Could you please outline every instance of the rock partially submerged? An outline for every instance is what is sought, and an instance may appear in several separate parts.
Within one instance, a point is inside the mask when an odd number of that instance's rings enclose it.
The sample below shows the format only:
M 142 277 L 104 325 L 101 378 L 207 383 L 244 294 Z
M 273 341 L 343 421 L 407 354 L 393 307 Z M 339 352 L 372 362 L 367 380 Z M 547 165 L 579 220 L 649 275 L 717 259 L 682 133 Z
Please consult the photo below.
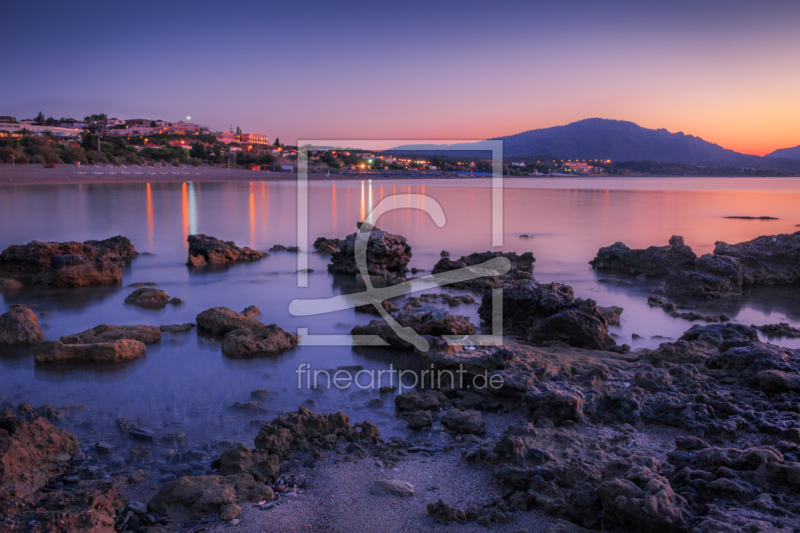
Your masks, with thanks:
M 476 290 L 483 290 L 498 286 L 505 282 L 517 279 L 532 279 L 533 264 L 536 260 L 531 252 L 526 252 L 520 255 L 514 252 L 488 252 L 474 253 L 454 261 L 449 258 L 449 254 L 438 261 L 432 270 L 432 274 L 442 274 L 459 270 L 471 271 L 482 275 L 472 280 L 456 282 L 448 285 L 457 288 L 464 288 Z M 479 270 L 478 266 L 488 261 L 500 257 L 507 259 L 511 265 L 508 272 L 504 274 L 491 270 Z
M 31 346 L 39 343 L 44 340 L 44 335 L 39 325 L 38 318 L 35 313 L 28 308 L 22 305 L 17 304 L 11 306 L 9 310 L 0 316 L 0 347 L 12 347 Z
M 366 252 L 366 264 L 369 275 L 388 280 L 403 276 L 407 270 L 407 266 L 411 258 L 411 248 L 407 243 L 405 237 L 392 234 L 374 227 L 366 223 L 357 223 L 360 232 L 366 233 L 370 228 L 372 230 L 367 241 Z M 355 276 L 360 273 L 356 264 L 355 251 L 356 236 L 360 233 L 356 232 L 347 236 L 342 243 L 339 250 L 331 254 L 331 262 L 328 267 L 329 272 Z
M 286 331 L 274 324 L 253 328 L 244 328 L 233 330 L 225 335 L 222 345 L 222 353 L 229 357 L 244 358 L 266 353 L 278 353 L 296 346 L 298 341 L 296 336 Z
M 125 303 L 130 304 L 149 309 L 159 309 L 163 308 L 168 304 L 175 305 L 179 305 L 183 303 L 179 298 L 172 298 L 164 291 L 160 289 L 148 288 L 138 288 L 125 298 Z
M 540 345 L 549 341 L 561 341 L 573 346 L 597 349 L 610 349 L 616 347 L 616 342 L 609 336 L 608 325 L 618 321 L 621 308 L 600 309 L 593 300 L 576 298 L 571 287 L 558 283 L 542 284 L 532 280 L 509 282 L 502 286 L 503 301 L 502 306 L 503 327 L 505 333 L 518 336 L 535 345 Z M 489 290 L 484 294 L 479 311 L 481 320 L 491 324 L 493 319 L 493 291 Z
M 48 285 L 60 287 L 74 287 L 119 284 L 122 279 L 122 267 L 138 255 L 130 241 L 126 237 L 118 236 L 103 241 L 69 242 L 61 243 L 33 241 L 25 245 L 14 245 L 7 248 L 0 255 L 0 278 L 12 279 L 23 285 Z
M 472 335 L 476 334 L 476 328 L 467 317 L 456 315 L 447 310 L 429 305 L 404 310 L 393 315 L 394 319 L 402 326 L 411 328 L 419 335 L 438 337 L 446 335 Z M 351 336 L 376 335 L 394 347 L 412 350 L 414 346 L 398 336 L 385 320 L 381 319 L 372 320 L 368 325 L 355 326 L 351 331 Z
M 187 239 L 189 246 L 188 266 L 220 266 L 237 262 L 247 262 L 259 260 L 269 255 L 264 252 L 254 250 L 248 247 L 241 248 L 236 246 L 233 241 L 223 241 L 214 237 L 201 234 L 189 235 Z
M 97 342 L 89 344 L 65 344 L 60 341 L 46 341 L 35 347 L 33 351 L 35 364 L 40 365 L 70 363 L 94 363 L 105 364 L 127 362 L 138 358 L 146 354 L 145 344 L 137 340 L 122 339 L 108 342 Z
M 651 247 L 645 250 L 632 250 L 620 242 L 600 250 L 596 258 L 590 262 L 596 269 L 622 272 L 634 276 L 643 274 L 647 276 L 666 277 L 666 291 L 668 295 L 713 298 L 719 298 L 741 293 L 744 287 L 758 285 L 769 285 L 788 286 L 800 284 L 800 231 L 793 234 L 771 235 L 732 245 L 718 241 L 712 254 L 696 257 L 689 247 L 684 245 L 682 237 L 673 236 L 668 247 Z
M 51 477 L 64 472 L 71 457 L 79 451 L 77 438 L 65 430 L 55 427 L 44 418 L 38 418 L 30 423 L 15 417 L 0 418 L 0 500 L 23 497 L 36 490 Z
M 343 243 L 342 239 L 333 238 L 319 237 L 314 241 L 313 246 L 320 254 L 330 255 L 338 251 L 341 247 Z
M 274 324 L 266 325 L 252 317 L 260 315 L 260 310 L 254 306 L 250 306 L 240 314 L 228 308 L 222 307 L 211 308 L 198 314 L 196 320 L 199 329 L 218 335 L 224 335 L 222 346 L 222 353 L 229 357 L 244 358 L 266 353 L 277 353 L 295 347 L 297 343 L 297 337 Z
M 145 344 L 152 344 L 161 341 L 161 329 L 156 326 L 140 325 L 117 326 L 103 324 L 80 333 L 63 336 L 59 340 L 64 344 L 89 344 L 127 339 L 139 341 Z
M 795 328 L 787 323 L 783 322 L 778 324 L 771 324 L 758 326 L 754 325 L 750 326 L 762 332 L 769 337 L 800 338 L 800 328 Z

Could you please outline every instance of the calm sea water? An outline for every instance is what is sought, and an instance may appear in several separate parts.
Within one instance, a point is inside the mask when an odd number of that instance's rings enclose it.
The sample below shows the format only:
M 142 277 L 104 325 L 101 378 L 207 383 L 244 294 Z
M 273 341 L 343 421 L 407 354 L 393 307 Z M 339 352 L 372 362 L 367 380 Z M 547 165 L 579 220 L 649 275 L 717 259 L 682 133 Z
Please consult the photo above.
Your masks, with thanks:
M 492 248 L 490 180 L 372 181 L 320 181 L 309 184 L 309 243 L 300 243 L 305 255 L 316 236 L 345 237 L 383 198 L 402 193 L 422 193 L 441 204 L 448 222 L 440 229 L 422 210 L 404 209 L 388 213 L 375 222 L 383 229 L 406 236 L 414 252 L 410 266 L 430 271 L 444 248 L 454 256 L 493 249 L 535 253 L 535 279 L 570 283 L 578 296 L 594 298 L 600 305 L 620 305 L 626 310 L 615 333 L 634 348 L 658 346 L 656 335 L 675 339 L 693 324 L 647 306 L 651 284 L 629 287 L 600 283 L 588 264 L 599 248 L 620 240 L 633 247 L 665 245 L 672 234 L 682 235 L 698 254 L 712 251 L 715 241 L 738 242 L 766 234 L 795 232 L 800 221 L 800 179 L 507 179 L 504 185 L 503 246 Z M 198 312 L 217 305 L 239 310 L 255 304 L 264 312 L 260 319 L 292 331 L 307 327 L 310 334 L 346 334 L 354 324 L 366 323 L 372 317 L 349 310 L 310 318 L 290 316 L 288 306 L 293 299 L 329 297 L 342 291 L 338 281 L 326 272 L 328 257 L 308 252 L 309 287 L 297 287 L 298 254 L 279 252 L 262 261 L 212 273 L 193 273 L 185 266 L 188 234 L 203 233 L 258 249 L 297 244 L 297 195 L 292 182 L 190 182 L 62 185 L 9 185 L 0 187 L 0 248 L 33 240 L 54 241 L 101 239 L 120 234 L 128 237 L 142 254 L 125 270 L 121 287 L 60 290 L 29 290 L 3 297 L 0 313 L 16 302 L 34 305 L 49 340 L 101 324 L 167 324 L 193 322 Z M 391 396 L 382 410 L 366 410 L 364 403 L 377 394 L 330 390 L 322 394 L 298 389 L 296 369 L 303 361 L 318 369 L 357 364 L 369 369 L 413 368 L 415 358 L 387 350 L 355 350 L 348 346 L 303 346 L 276 356 L 237 361 L 222 356 L 220 345 L 194 332 L 165 336 L 161 343 L 149 346 L 147 356 L 120 368 L 36 369 L 29 352 L 6 353 L 0 359 L 0 401 L 87 405 L 101 437 L 116 417 L 142 417 L 148 425 L 206 438 L 253 435 L 246 418 L 227 409 L 234 402 L 247 400 L 252 390 L 262 388 L 280 392 L 266 419 L 313 396 L 319 410 L 344 409 L 356 418 L 376 421 L 390 434 L 400 426 L 393 417 Z M 750 291 L 741 298 L 698 306 L 699 312 L 732 314 L 735 322 L 754 325 L 785 321 L 800 327 L 800 292 L 788 289 Z M 155 282 L 170 295 L 185 300 L 185 305 L 153 311 L 123 304 L 135 282 Z M 477 322 L 477 303 L 452 309 Z M 724 219 L 726 215 L 774 216 L 776 221 Z M 773 339 L 774 343 L 800 348 L 799 340 Z

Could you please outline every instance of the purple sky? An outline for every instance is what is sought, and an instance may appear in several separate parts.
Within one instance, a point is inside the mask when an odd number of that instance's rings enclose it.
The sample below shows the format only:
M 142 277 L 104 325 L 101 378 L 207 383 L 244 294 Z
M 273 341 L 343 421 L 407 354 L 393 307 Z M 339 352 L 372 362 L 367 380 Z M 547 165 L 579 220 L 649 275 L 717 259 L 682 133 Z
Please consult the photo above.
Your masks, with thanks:
M 761 154 L 800 143 L 800 31 L 800 3 L 795 1 L 547 2 L 401 2 L 381 5 L 365 2 L 43 2 L 7 2 L 3 9 L 5 51 L 0 89 L 0 113 L 27 119 L 41 110 L 48 116 L 78 118 L 101 111 L 120 118 L 158 118 L 175 121 L 188 117 L 216 131 L 232 126 L 289 142 L 300 139 L 471 139 L 492 137 L 594 117 L 631 120 L 643 126 L 693 134 L 741 152 Z

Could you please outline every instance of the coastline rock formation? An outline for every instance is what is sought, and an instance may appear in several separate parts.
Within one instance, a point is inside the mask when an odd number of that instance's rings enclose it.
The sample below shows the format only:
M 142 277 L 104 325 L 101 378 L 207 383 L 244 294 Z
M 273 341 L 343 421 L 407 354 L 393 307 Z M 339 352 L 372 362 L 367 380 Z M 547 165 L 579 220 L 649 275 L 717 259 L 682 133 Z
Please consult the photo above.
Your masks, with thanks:
M 125 339 L 135 340 L 147 344 L 153 344 L 161 340 L 161 329 L 156 326 L 141 325 L 118 326 L 102 324 L 80 333 L 63 336 L 59 340 L 64 344 L 89 344 L 101 342 L 107 342 Z
M 314 241 L 313 246 L 320 254 L 329 255 L 339 251 L 343 243 L 342 239 L 333 238 L 319 237 Z
M 406 243 L 406 238 L 373 227 L 366 245 L 366 262 L 369 275 L 387 280 L 393 280 L 404 275 L 411 257 L 411 247 Z M 360 274 L 355 257 L 355 246 L 356 238 L 358 231 L 347 236 L 342 243 L 339 250 L 331 254 L 331 261 L 327 268 L 331 273 L 339 273 L 354 276 Z M 369 224 L 359 222 L 356 226 L 360 229 L 365 224 L 364 231 L 370 228 Z
M 241 248 L 236 246 L 233 241 L 223 241 L 212 236 L 198 235 L 189 235 L 187 239 L 189 246 L 187 266 L 221 266 L 236 262 L 246 262 L 259 260 L 270 255 L 247 247 Z
M 589 263 L 596 269 L 602 271 L 615 271 L 631 276 L 666 277 L 666 291 L 667 295 L 713 298 L 720 298 L 741 293 L 744 287 L 755 285 L 800 285 L 800 231 L 793 234 L 762 236 L 753 240 L 731 245 L 718 240 L 712 254 L 696 257 L 689 247 L 684 245 L 682 237 L 672 236 L 669 247 L 651 247 L 645 250 L 632 250 L 620 242 L 600 249 L 596 257 Z
M 71 457 L 79 451 L 77 438 L 65 430 L 55 427 L 44 418 L 38 418 L 31 422 L 15 417 L 0 418 L 0 500 L 23 497 L 36 490 L 53 476 L 64 472 Z
M 522 280 L 507 283 L 502 286 L 503 329 L 506 334 L 515 335 L 534 345 L 540 345 L 549 341 L 561 341 L 572 346 L 596 349 L 612 349 L 617 344 L 608 332 L 608 324 L 619 323 L 620 308 L 599 308 L 592 299 L 575 298 L 572 287 L 558 283 L 542 284 L 532 280 Z M 493 311 L 492 299 L 494 293 L 488 289 L 482 298 L 479 314 L 482 321 L 491 324 Z
M 223 335 L 222 352 L 229 357 L 249 357 L 262 353 L 274 353 L 295 347 L 297 343 L 297 337 L 274 324 L 266 325 L 252 317 L 261 314 L 256 306 L 250 306 L 240 313 L 224 307 L 217 307 L 206 310 L 197 315 L 196 322 L 199 329 L 217 335 Z
M 631 249 L 623 243 L 619 242 L 607 247 L 600 248 L 595 258 L 588 263 L 598 271 L 619 273 L 634 277 L 642 275 L 649 277 L 665 277 L 674 271 L 690 268 L 698 256 L 685 244 L 682 236 L 672 236 L 669 240 L 669 245 L 661 247 L 653 246 L 646 249 Z
M 139 307 L 151 309 L 159 309 L 164 308 L 167 304 L 178 305 L 183 304 L 182 300 L 176 298 L 172 298 L 164 291 L 160 289 L 148 288 L 138 288 L 125 298 L 125 303 L 135 305 Z
M 476 327 L 470 321 L 468 317 L 454 314 L 445 309 L 427 305 L 415 307 L 391 315 L 402 326 L 411 328 L 419 335 L 438 337 L 445 335 L 472 335 L 476 333 Z M 356 326 L 351 330 L 351 335 L 376 335 L 394 347 L 405 349 L 411 349 L 415 347 L 399 337 L 384 319 L 380 318 L 369 322 L 369 324 Z
M 510 270 L 504 275 L 487 273 L 481 277 L 467 281 L 447 285 L 457 288 L 471 289 L 480 291 L 498 286 L 505 282 L 520 279 L 532 279 L 533 264 L 536 260 L 531 252 L 526 252 L 520 255 L 514 252 L 488 252 L 474 253 L 454 261 L 450 259 L 449 254 L 441 258 L 432 269 L 432 274 L 439 274 L 459 270 L 470 270 L 477 271 L 475 267 L 485 262 L 498 257 L 504 257 L 510 261 Z
M 119 363 L 134 360 L 146 354 L 145 344 L 137 340 L 123 339 L 113 341 L 84 344 L 65 344 L 60 341 L 46 341 L 33 348 L 34 360 L 37 365 L 44 364 L 79 363 Z
M 17 304 L 10 306 L 9 310 L 0 316 L 0 347 L 16 347 L 36 345 L 44 340 L 44 335 L 39 325 L 38 318 L 35 313 L 28 308 L 22 305 Z
M 25 245 L 13 245 L 5 249 L 0 256 L 0 278 L 12 279 L 24 285 L 47 285 L 59 287 L 76 287 L 117 284 L 122 281 L 122 267 L 138 255 L 130 241 L 126 237 L 119 236 L 100 241 L 72 242 L 61 243 L 33 241 Z

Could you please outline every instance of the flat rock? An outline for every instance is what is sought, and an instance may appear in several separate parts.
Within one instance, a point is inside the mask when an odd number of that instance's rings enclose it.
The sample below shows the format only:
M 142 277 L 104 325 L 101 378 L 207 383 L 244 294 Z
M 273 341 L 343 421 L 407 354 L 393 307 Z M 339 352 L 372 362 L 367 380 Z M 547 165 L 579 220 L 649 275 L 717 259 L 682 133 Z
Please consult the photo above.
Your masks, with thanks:
M 46 341 L 35 347 L 33 353 L 36 364 L 85 363 L 118 363 L 133 360 L 146 354 L 145 344 L 136 340 L 123 339 L 114 341 L 88 344 L 65 344 L 60 341 Z
M 198 328 L 214 334 L 223 335 L 231 331 L 241 329 L 256 329 L 264 327 L 264 324 L 253 318 L 236 312 L 226 307 L 215 307 L 197 314 L 196 321 Z
M 136 340 L 146 344 L 152 344 L 161 341 L 161 329 L 155 326 L 141 325 L 117 326 L 103 324 L 80 333 L 60 337 L 60 341 L 65 344 L 90 344 L 98 342 L 109 342 L 124 339 Z
M 390 495 L 404 497 L 410 497 L 415 495 L 415 491 L 413 485 L 405 481 L 390 479 L 384 479 L 375 482 L 370 492 L 376 495 Z
M 169 304 L 177 305 L 183 303 L 180 299 L 172 298 L 164 291 L 160 289 L 148 288 L 138 288 L 125 298 L 125 303 L 134 305 L 145 308 L 160 309 Z

